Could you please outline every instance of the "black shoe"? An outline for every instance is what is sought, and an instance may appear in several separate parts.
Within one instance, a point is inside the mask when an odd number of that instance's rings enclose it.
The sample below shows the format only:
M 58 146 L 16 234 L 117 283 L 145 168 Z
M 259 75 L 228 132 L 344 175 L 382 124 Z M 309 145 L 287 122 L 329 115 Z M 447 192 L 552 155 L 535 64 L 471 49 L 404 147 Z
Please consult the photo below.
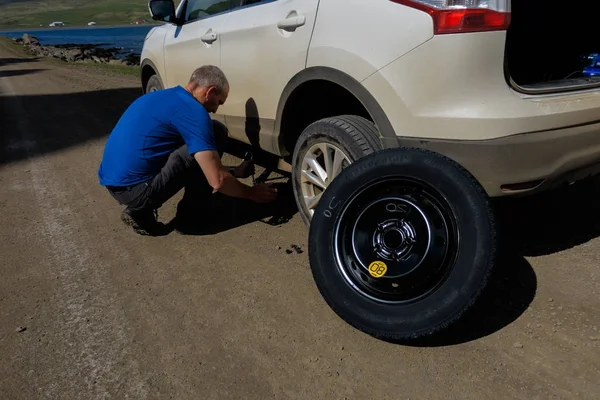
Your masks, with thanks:
M 121 219 L 125 225 L 132 227 L 135 232 L 141 235 L 150 236 L 156 236 L 162 234 L 165 229 L 165 225 L 157 221 L 158 214 L 156 210 L 132 210 L 127 208 L 122 212 Z

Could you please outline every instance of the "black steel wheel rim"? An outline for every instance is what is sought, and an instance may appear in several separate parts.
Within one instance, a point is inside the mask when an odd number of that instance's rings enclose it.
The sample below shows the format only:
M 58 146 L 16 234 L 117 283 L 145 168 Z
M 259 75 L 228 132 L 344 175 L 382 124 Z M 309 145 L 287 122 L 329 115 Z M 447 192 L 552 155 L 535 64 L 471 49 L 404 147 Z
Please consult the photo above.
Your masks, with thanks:
M 386 303 L 408 303 L 417 301 L 433 293 L 446 279 L 454 267 L 458 246 L 458 230 L 455 213 L 443 195 L 429 184 L 418 180 L 404 177 L 386 177 L 376 181 L 351 196 L 336 222 L 334 236 L 334 251 L 338 268 L 349 285 L 362 295 L 374 301 Z

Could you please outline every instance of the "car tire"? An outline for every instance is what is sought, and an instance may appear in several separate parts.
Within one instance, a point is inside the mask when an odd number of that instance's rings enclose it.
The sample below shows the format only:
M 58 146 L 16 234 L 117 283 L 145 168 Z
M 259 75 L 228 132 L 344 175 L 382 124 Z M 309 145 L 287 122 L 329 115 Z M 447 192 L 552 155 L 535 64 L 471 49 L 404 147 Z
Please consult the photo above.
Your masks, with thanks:
M 163 90 L 163 86 L 161 81 L 159 77 L 156 75 L 154 75 L 150 77 L 146 86 L 146 93 L 149 93 L 155 91 Z
M 314 172 L 307 161 L 307 156 L 312 156 L 325 171 L 325 161 L 323 156 L 325 149 L 331 154 L 340 154 L 344 158 L 342 168 L 357 160 L 382 148 L 377 129 L 373 123 L 362 117 L 351 115 L 340 116 L 322 119 L 311 124 L 303 131 L 295 145 L 292 164 L 292 177 L 294 194 L 300 215 L 305 224 L 309 227 L 313 208 L 318 202 L 311 205 L 311 200 L 319 196 L 335 177 L 338 171 L 334 172 L 332 180 L 327 171 L 327 178 L 322 181 L 324 188 L 316 185 L 308 180 L 303 173 L 303 168 L 309 173 Z M 342 153 L 337 153 L 338 149 Z M 315 177 L 320 176 L 315 173 Z
M 359 330 L 378 338 L 394 341 L 422 338 L 447 328 L 459 319 L 474 303 L 485 287 L 496 260 L 496 234 L 495 221 L 487 195 L 477 181 L 457 163 L 441 155 L 423 149 L 400 148 L 385 150 L 366 156 L 347 167 L 328 187 L 315 210 L 309 230 L 309 259 L 314 280 L 325 301 L 343 320 Z

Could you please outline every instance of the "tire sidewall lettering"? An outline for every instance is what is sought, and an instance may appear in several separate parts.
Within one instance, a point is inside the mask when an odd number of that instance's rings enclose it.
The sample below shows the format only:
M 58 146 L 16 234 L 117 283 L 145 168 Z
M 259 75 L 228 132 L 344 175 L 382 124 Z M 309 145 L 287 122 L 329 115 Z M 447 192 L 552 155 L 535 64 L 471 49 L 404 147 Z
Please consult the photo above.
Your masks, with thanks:
M 326 209 L 323 211 L 323 215 L 327 218 L 332 218 L 333 216 L 333 212 L 338 208 L 341 203 L 341 201 L 336 199 L 335 195 L 329 202 Z

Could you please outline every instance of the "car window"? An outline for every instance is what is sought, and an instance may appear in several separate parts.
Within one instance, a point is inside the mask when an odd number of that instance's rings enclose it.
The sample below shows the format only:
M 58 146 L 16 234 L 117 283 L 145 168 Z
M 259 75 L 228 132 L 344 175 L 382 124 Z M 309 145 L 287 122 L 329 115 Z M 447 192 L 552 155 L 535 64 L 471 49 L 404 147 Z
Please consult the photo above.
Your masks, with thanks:
M 184 17 L 184 21 L 188 22 L 206 18 L 212 15 L 228 11 L 230 7 L 230 0 L 188 0 L 188 1 L 185 7 Z
M 261 3 L 269 3 L 274 1 L 276 0 L 232 0 L 232 9 Z

